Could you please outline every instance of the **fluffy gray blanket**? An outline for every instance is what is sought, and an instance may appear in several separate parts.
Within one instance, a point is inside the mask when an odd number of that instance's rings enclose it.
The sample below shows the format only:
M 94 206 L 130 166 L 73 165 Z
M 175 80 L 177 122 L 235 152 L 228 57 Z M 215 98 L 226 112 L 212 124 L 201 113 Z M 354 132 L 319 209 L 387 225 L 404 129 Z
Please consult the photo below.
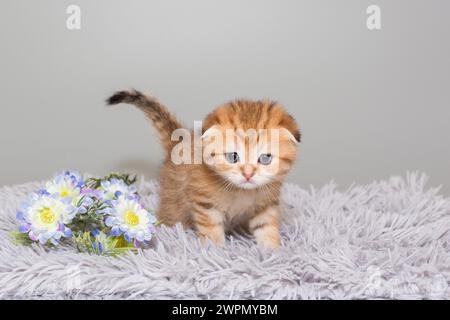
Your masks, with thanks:
M 253 239 L 237 234 L 228 236 L 225 247 L 202 246 L 190 229 L 160 227 L 153 247 L 137 254 L 129 254 L 118 258 L 97 256 L 77 253 L 75 249 L 67 246 L 49 250 L 36 245 L 29 247 L 12 244 L 9 232 L 16 229 L 15 213 L 19 203 L 38 183 L 0 188 L 0 298 L 99 299 L 163 299 L 172 298 L 189 299 L 345 299 L 386 298 L 402 299 L 450 298 L 450 291 L 447 287 L 450 279 L 450 200 L 438 195 L 438 189 L 425 189 L 426 176 L 419 174 L 409 174 L 404 178 L 398 177 L 364 186 L 355 185 L 342 192 L 332 182 L 321 188 L 305 190 L 291 184 L 285 186 L 283 191 L 284 221 L 282 225 L 282 249 L 273 252 L 258 248 Z M 140 189 L 149 203 L 157 203 L 157 184 L 151 181 L 141 183 Z

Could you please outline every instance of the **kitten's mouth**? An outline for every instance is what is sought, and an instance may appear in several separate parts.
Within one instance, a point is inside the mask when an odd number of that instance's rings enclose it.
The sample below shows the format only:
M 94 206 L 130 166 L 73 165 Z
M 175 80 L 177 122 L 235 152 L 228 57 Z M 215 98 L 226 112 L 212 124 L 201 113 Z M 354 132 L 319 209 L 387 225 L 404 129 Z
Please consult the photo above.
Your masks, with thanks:
M 239 187 L 246 189 L 256 188 L 257 186 L 257 185 L 254 181 L 250 180 L 246 180 L 239 183 Z

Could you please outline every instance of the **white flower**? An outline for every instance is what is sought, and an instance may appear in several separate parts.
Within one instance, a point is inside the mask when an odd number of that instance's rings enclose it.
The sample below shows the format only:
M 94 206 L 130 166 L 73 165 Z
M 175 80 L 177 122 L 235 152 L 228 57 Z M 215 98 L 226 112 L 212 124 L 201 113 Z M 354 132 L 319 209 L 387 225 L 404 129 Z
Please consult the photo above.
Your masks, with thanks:
M 77 197 L 81 191 L 81 187 L 84 183 L 83 179 L 82 179 L 81 175 L 75 172 L 67 171 L 57 176 L 52 180 L 46 183 L 45 189 L 48 193 L 52 194 L 56 194 L 63 198 L 66 197 Z
M 145 242 L 150 241 L 155 230 L 154 225 L 156 218 L 139 203 L 136 197 L 129 196 L 127 197 L 124 196 L 112 202 L 112 209 L 105 221 L 106 225 L 112 227 L 111 231 L 111 235 L 116 236 L 123 234 L 126 240 L 130 242 L 134 241 L 141 242 Z
M 30 198 L 28 202 L 24 204 L 22 211 L 18 212 L 17 218 L 23 222 L 19 229 L 22 232 L 27 232 L 31 240 L 38 241 L 44 245 L 49 239 L 53 244 L 57 244 L 61 237 L 71 237 L 71 230 L 65 226 L 67 224 L 71 222 L 76 213 L 76 209 L 72 206 L 62 199 L 54 195 L 44 194 L 33 194 Z
M 111 199 L 117 198 L 122 195 L 130 195 L 135 194 L 137 190 L 135 186 L 128 186 L 124 181 L 117 179 L 112 179 L 109 181 L 104 179 L 101 183 L 101 187 L 103 191 L 103 199 L 108 200 L 113 200 Z

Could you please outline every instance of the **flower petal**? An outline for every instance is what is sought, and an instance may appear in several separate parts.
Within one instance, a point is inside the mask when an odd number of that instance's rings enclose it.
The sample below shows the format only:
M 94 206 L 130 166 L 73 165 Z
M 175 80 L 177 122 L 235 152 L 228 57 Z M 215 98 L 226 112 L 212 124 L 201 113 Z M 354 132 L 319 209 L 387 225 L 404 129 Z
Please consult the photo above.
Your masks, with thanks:
M 132 240 L 127 233 L 125 234 L 124 235 L 125 240 L 129 241 L 127 242 L 132 242 Z
M 113 227 L 111 230 L 111 235 L 114 236 L 119 236 L 121 235 L 121 231 L 119 227 Z
M 72 237 L 72 230 L 69 228 L 65 228 L 64 232 L 63 230 L 64 236 L 65 237 L 67 238 Z
M 116 224 L 115 222 L 115 218 L 111 216 L 109 216 L 105 219 L 105 223 L 107 227 L 108 226 L 110 227 Z
M 24 213 L 22 211 L 18 211 L 16 214 L 16 219 L 20 220 L 24 220 Z
M 31 224 L 27 223 L 23 223 L 25 224 L 21 224 L 19 227 L 19 232 L 24 233 L 29 232 L 31 228 Z

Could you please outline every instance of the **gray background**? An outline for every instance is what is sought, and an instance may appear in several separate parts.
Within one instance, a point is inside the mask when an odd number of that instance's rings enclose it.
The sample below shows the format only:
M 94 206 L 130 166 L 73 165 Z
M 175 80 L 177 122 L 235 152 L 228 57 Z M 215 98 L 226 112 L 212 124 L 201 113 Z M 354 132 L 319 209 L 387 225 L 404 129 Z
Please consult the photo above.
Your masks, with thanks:
M 2 0 L 0 16 L 0 79 L 1 97 L 0 120 L 0 185 L 20 183 L 45 178 L 64 168 L 101 174 L 114 170 L 144 173 L 147 178 L 155 177 L 162 153 L 154 131 L 138 111 L 126 106 L 109 109 L 104 106 L 104 99 L 115 90 L 132 87 L 153 93 L 165 103 L 188 125 L 203 118 L 214 106 L 236 97 L 276 99 L 285 105 L 300 123 L 304 136 L 300 160 L 289 179 L 304 186 L 320 185 L 334 178 L 342 187 L 354 182 L 363 183 L 412 170 L 428 172 L 434 185 L 445 184 L 444 193 L 450 193 L 450 137 L 448 128 L 450 116 L 450 1 L 370 1 L 354 0 L 264 1 L 258 0 L 122 1 L 100 0 L 73 1 L 49 0 L 32 1 Z M 369 31 L 366 27 L 366 7 L 376 3 L 382 8 L 382 31 Z M 82 28 L 78 31 L 66 30 L 66 6 L 77 3 L 82 9 Z

